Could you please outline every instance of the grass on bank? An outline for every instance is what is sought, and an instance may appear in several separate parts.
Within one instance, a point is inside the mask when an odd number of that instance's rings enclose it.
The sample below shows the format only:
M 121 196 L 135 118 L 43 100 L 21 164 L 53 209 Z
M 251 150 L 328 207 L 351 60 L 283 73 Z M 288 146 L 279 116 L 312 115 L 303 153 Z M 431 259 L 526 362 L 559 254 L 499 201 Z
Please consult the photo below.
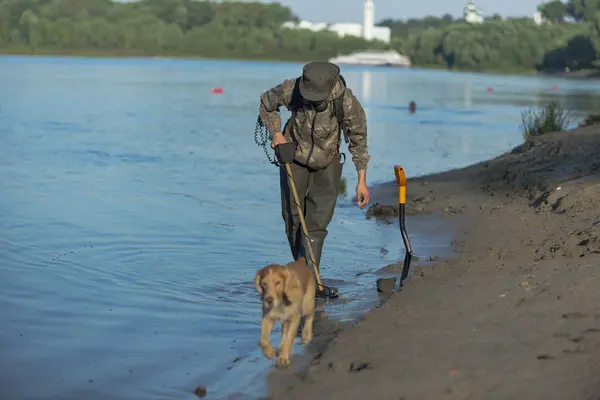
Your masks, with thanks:
M 574 120 L 569 111 L 561 107 L 556 101 L 552 101 L 544 107 L 540 109 L 529 108 L 521 113 L 521 123 L 520 125 L 525 144 L 531 144 L 531 139 L 549 133 L 567 131 Z M 600 113 L 591 113 L 578 124 L 578 128 L 600 124 Z
M 572 121 L 572 117 L 568 110 L 561 107 L 556 101 L 552 101 L 543 108 L 537 110 L 533 108 L 529 108 L 522 112 L 521 117 L 521 127 L 523 138 L 527 141 L 534 137 L 543 135 L 551 132 L 566 131 Z
M 585 127 L 593 125 L 600 124 L 600 113 L 596 113 L 598 114 L 590 114 L 580 123 L 579 127 Z
M 342 177 L 340 181 L 339 192 L 338 190 L 338 195 L 341 196 L 345 197 L 347 194 L 347 181 L 345 177 Z

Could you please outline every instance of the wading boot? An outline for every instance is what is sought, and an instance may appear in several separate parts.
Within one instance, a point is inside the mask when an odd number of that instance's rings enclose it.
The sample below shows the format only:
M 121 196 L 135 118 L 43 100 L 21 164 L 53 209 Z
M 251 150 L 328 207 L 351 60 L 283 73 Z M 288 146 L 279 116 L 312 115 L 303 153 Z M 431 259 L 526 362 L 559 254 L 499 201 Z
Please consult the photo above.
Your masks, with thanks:
M 318 239 L 311 239 L 312 250 L 319 273 L 320 275 L 320 263 L 321 259 L 324 240 Z M 337 296 L 332 293 L 330 288 L 325 287 L 321 288 L 317 285 L 316 290 L 316 297 L 319 298 L 329 299 Z

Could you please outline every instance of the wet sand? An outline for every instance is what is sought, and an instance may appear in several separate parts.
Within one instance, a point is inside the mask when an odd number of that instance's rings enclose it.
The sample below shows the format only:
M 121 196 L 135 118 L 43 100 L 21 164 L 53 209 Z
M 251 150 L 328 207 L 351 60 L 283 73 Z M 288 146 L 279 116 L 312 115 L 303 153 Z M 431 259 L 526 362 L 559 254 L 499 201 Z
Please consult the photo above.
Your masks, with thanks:
M 409 180 L 409 214 L 438 214 L 455 222 L 454 251 L 450 257 L 430 265 L 415 263 L 403 289 L 352 327 L 342 327 L 319 338 L 307 349 L 310 359 L 299 361 L 286 371 L 274 371 L 269 378 L 270 399 L 405 399 L 600 399 L 600 163 L 600 125 L 565 133 L 554 133 L 535 140 L 530 147 L 518 148 L 497 158 L 465 168 Z M 391 207 L 375 206 L 368 214 L 375 219 L 395 213 L 396 185 L 391 183 L 374 192 L 375 201 Z M 389 267 L 399 273 L 401 265 Z

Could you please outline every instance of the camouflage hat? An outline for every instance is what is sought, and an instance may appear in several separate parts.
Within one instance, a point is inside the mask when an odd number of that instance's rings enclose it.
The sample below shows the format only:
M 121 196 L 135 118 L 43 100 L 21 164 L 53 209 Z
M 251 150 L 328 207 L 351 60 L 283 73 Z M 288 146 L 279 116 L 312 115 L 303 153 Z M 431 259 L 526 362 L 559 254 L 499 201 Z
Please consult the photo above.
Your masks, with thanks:
M 303 98 L 310 101 L 319 102 L 325 100 L 329 95 L 333 87 L 340 72 L 340 68 L 336 65 L 328 62 L 318 61 L 306 64 L 303 69 L 303 73 L 299 83 L 299 91 Z

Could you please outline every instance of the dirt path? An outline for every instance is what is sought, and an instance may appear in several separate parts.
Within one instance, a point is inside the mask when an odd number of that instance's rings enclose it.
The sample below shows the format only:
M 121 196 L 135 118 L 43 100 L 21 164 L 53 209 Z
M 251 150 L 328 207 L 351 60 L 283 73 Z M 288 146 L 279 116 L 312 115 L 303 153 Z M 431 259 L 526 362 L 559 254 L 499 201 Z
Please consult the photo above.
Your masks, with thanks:
M 567 133 L 556 133 L 535 141 L 532 146 L 467 168 L 412 180 L 409 184 L 409 213 L 439 213 L 455 219 L 459 227 L 453 256 L 432 266 L 415 267 L 402 292 L 394 294 L 383 306 L 371 312 L 356 326 L 342 331 L 324 348 L 316 346 L 312 350 L 312 363 L 308 369 L 273 373 L 270 377 L 270 398 L 290 400 L 311 398 L 336 399 L 545 399 L 600 400 L 600 125 Z M 390 183 L 373 196 L 381 203 L 394 205 L 396 187 Z M 368 214 L 378 218 L 396 209 L 376 206 Z

